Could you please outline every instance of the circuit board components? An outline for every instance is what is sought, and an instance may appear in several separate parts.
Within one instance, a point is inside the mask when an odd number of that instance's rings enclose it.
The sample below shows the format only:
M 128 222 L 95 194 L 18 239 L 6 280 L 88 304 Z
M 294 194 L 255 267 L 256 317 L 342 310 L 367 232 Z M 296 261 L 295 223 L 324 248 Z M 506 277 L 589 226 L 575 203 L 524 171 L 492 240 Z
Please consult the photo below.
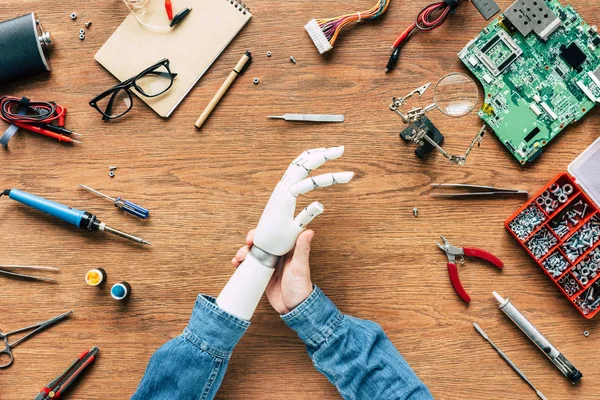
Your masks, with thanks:
M 579 120 L 600 101 L 600 38 L 597 27 L 588 25 L 571 6 L 562 6 L 558 0 L 517 0 L 459 52 L 459 57 L 482 84 L 485 94 L 484 103 L 478 115 L 491 129 L 515 158 L 522 164 L 534 161 L 548 143 L 569 125 Z

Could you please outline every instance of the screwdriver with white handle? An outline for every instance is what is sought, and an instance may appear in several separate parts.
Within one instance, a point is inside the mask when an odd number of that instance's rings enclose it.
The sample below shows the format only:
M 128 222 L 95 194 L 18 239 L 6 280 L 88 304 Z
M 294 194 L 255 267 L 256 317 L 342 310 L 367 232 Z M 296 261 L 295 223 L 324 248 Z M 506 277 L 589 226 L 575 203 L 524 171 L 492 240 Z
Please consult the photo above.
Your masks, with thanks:
M 58 218 L 79 228 L 90 231 L 100 231 L 107 232 L 122 237 L 140 244 L 151 245 L 151 243 L 143 239 L 118 230 L 110 227 L 98 220 L 96 216 L 86 211 L 76 209 L 17 189 L 7 189 L 0 192 L 0 196 L 5 195 L 14 200 L 32 208 Z
M 114 206 L 132 215 L 142 219 L 147 219 L 149 216 L 149 210 L 142 207 L 131 202 L 121 198 L 122 197 L 113 198 L 89 187 L 79 183 L 79 186 L 91 192 L 107 199 L 113 202 Z

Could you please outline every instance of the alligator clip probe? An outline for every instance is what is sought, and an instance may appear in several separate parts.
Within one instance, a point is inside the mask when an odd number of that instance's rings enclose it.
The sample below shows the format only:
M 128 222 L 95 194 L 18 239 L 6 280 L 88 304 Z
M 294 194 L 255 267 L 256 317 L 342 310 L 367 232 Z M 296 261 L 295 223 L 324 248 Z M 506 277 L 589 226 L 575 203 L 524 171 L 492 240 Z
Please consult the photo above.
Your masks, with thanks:
M 459 262 L 464 263 L 464 256 L 479 258 L 487 261 L 501 269 L 503 268 L 504 264 L 501 260 L 492 254 L 483 250 L 476 248 L 460 248 L 452 245 L 442 236 L 440 236 L 444 243 L 445 244 L 436 243 L 440 249 L 446 253 L 448 260 L 447 266 L 451 282 L 457 294 L 467 303 L 471 301 L 470 297 L 463 287 L 458 275 L 458 271 L 456 257 L 460 257 Z
M 16 201 L 69 223 L 83 229 L 90 231 L 103 231 L 128 239 L 141 244 L 151 245 L 151 243 L 137 237 L 110 227 L 98 220 L 95 215 L 88 212 L 69 207 L 31 194 L 17 189 L 7 189 L 0 193 L 0 196 L 5 195 Z
M 90 364 L 94 361 L 99 350 L 96 346 L 91 349 L 84 351 L 64 372 L 45 386 L 33 400 L 51 400 L 59 399 L 62 395 Z
M 147 219 L 149 216 L 149 210 L 142 207 L 119 197 L 116 198 L 116 199 L 102 193 L 84 185 L 80 184 L 78 185 L 92 193 L 105 198 L 113 202 L 114 206 L 132 215 L 142 219 Z

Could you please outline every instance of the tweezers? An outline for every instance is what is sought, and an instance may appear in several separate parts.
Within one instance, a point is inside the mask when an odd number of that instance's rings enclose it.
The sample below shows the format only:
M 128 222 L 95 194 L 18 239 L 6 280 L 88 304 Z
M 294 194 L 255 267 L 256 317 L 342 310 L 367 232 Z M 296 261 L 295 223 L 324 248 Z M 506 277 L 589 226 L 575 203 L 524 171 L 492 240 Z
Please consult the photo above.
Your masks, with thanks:
M 31 266 L 4 265 L 0 265 L 0 274 L 2 274 L 14 277 L 47 282 L 51 282 L 53 283 L 57 282 L 56 279 L 38 276 L 22 274 L 6 270 L 6 268 L 11 269 L 22 269 L 37 270 L 54 271 L 58 271 L 61 269 L 53 267 Z
M 502 188 L 498 188 L 491 186 L 486 186 L 467 184 L 453 184 L 451 183 L 445 184 L 434 183 L 430 185 L 433 187 L 458 188 L 466 189 L 467 191 L 463 192 L 445 193 L 431 193 L 430 195 L 434 197 L 468 197 L 483 196 L 506 195 L 528 195 L 528 191 L 522 190 Z

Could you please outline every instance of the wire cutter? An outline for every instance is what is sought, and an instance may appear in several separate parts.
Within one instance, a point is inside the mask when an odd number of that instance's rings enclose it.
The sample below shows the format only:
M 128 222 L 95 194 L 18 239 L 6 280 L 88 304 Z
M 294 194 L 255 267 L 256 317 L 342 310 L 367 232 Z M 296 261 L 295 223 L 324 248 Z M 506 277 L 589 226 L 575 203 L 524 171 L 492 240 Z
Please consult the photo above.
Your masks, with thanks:
M 4 350 L 0 350 L 0 356 L 6 354 L 10 359 L 4 364 L 0 365 L 0 369 L 8 367 L 13 363 L 14 358 L 11 349 L 26 340 L 30 337 L 67 317 L 73 313 L 73 311 L 69 311 L 46 321 L 13 331 L 5 334 L 0 331 L 0 339 L 4 342 L 5 346 Z M 8 337 L 10 335 L 23 332 L 29 330 L 33 330 L 12 343 L 9 344 Z
M 464 256 L 479 258 L 489 262 L 500 269 L 503 269 L 504 264 L 501 260 L 489 252 L 476 248 L 462 248 L 451 245 L 443 236 L 440 236 L 444 243 L 445 244 L 436 243 L 441 250 L 445 252 L 448 259 L 448 263 L 447 265 L 450 278 L 453 287 L 456 292 L 465 303 L 470 303 L 471 299 L 463 287 L 458 274 L 456 258 L 459 257 L 459 263 L 464 263 Z

